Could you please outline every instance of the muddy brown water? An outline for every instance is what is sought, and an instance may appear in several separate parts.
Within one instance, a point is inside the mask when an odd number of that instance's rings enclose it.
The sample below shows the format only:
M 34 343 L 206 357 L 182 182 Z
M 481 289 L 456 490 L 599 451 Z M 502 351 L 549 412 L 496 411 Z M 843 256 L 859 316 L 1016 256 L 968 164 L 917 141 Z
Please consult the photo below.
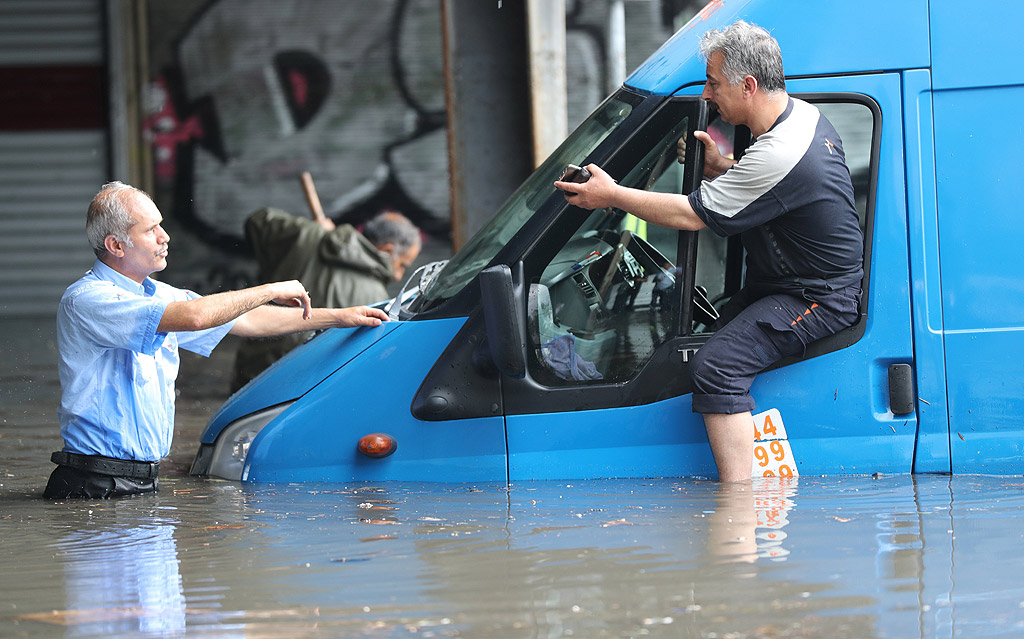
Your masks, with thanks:
M 110 501 L 45 502 L 38 497 L 50 471 L 49 452 L 61 446 L 53 413 L 59 393 L 50 325 L 3 320 L 0 331 L 0 637 L 589 637 L 852 637 L 1024 637 L 1024 478 L 966 476 L 802 477 L 796 480 L 763 480 L 733 488 L 693 479 L 527 482 L 509 487 L 496 484 L 249 484 L 192 478 L 186 474 L 204 423 L 226 396 L 231 343 L 207 361 L 187 356 L 183 364 L 175 442 L 158 495 Z

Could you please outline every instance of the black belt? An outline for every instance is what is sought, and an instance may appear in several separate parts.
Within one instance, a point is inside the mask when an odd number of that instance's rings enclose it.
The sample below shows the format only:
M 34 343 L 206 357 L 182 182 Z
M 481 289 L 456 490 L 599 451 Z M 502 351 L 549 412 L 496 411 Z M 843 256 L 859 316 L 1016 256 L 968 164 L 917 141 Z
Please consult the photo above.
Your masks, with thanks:
M 130 460 L 124 460 L 95 455 L 84 455 L 58 451 L 51 454 L 51 461 L 55 464 L 106 475 L 139 479 L 149 479 L 158 477 L 159 467 L 159 462 L 145 462 Z

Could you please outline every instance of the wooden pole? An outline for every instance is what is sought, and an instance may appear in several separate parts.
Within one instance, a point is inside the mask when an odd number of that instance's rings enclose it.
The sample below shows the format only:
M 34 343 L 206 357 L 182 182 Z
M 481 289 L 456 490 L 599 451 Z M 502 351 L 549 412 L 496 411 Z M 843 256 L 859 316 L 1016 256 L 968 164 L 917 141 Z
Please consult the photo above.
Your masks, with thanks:
M 325 215 L 322 207 L 311 176 L 310 172 L 303 172 L 300 176 L 300 181 L 310 209 L 313 219 L 318 222 L 322 222 L 327 219 Z

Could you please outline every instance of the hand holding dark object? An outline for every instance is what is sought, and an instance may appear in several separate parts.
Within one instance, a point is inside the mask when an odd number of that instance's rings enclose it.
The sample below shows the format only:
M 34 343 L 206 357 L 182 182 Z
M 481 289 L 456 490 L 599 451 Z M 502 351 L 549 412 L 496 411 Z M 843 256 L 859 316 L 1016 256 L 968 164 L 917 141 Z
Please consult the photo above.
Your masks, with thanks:
M 612 206 L 614 202 L 614 192 L 618 185 L 604 170 L 593 164 L 589 164 L 574 176 L 576 179 L 559 180 L 554 183 L 555 187 L 565 192 L 566 200 L 576 206 L 590 210 Z M 586 172 L 586 179 L 580 179 L 582 172 Z
M 585 183 L 590 179 L 591 173 L 585 168 L 572 164 L 568 164 L 563 171 L 561 176 L 558 181 L 566 182 Z

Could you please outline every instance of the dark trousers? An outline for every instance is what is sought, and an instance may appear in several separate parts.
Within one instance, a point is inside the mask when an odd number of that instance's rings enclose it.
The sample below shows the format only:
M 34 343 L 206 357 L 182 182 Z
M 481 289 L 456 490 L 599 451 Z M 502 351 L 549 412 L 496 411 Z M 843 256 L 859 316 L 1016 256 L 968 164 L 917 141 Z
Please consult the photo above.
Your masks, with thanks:
M 721 317 L 711 329 L 716 332 L 690 361 L 693 390 L 692 408 L 694 412 L 704 414 L 734 414 L 754 410 L 755 404 L 749 390 L 757 373 L 783 358 L 800 354 L 811 342 L 833 334 L 855 322 L 858 316 L 860 288 L 850 287 L 813 301 L 787 294 L 773 294 L 760 297 L 744 288 L 723 308 Z
M 52 499 L 85 498 L 94 499 L 105 499 L 158 491 L 158 478 L 140 479 L 107 475 L 85 470 L 58 465 L 52 473 L 43 494 L 43 498 Z

